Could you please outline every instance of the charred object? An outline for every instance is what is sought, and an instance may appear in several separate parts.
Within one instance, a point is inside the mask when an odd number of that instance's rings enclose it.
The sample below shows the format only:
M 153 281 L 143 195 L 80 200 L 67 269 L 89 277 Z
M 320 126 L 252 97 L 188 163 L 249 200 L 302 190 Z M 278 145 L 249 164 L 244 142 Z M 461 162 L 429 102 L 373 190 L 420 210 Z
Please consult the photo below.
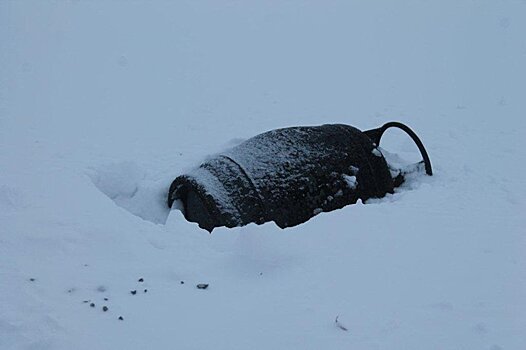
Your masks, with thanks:
M 254 223 L 261 224 L 273 220 L 281 229 L 303 223 L 319 213 L 330 211 L 371 198 L 379 198 L 391 193 L 404 182 L 405 169 L 395 169 L 389 165 L 378 147 L 382 136 L 386 130 L 392 127 L 400 128 L 408 134 L 416 144 L 423 159 L 414 168 L 423 168 L 427 175 L 432 175 L 431 163 L 422 142 L 410 128 L 398 122 L 390 122 L 379 128 L 363 132 L 351 126 L 340 124 L 334 124 L 309 127 L 292 127 L 272 130 L 249 139 L 229 150 L 211 158 L 192 171 L 176 178 L 169 188 L 167 205 L 171 207 L 176 203 L 188 221 L 195 222 L 210 232 L 216 227 L 234 227 Z

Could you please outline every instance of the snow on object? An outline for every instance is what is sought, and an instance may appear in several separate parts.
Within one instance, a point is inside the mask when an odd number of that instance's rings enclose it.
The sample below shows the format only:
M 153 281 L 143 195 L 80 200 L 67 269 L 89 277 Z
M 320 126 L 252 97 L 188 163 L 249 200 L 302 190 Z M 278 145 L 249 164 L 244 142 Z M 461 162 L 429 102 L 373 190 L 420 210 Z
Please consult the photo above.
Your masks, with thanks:
M 356 175 L 358 173 L 359 169 L 360 168 L 351 165 L 349 168 L 349 172 L 350 171 L 352 175 Z
M 370 152 L 374 155 L 378 157 L 382 157 L 382 153 L 376 148 L 375 148 Z
M 404 174 L 400 171 L 394 178 L 388 164 L 377 146 L 383 133 L 388 127 L 399 127 L 408 133 L 418 145 L 424 159 L 428 175 L 432 174 L 428 156 L 419 139 L 406 125 L 392 122 L 376 129 L 363 132 L 351 126 L 340 124 L 330 124 L 312 127 L 292 127 L 274 130 L 256 136 L 210 159 L 194 170 L 178 177 L 171 184 L 168 195 L 168 207 L 177 201 L 182 208 L 186 219 L 211 232 L 213 228 L 223 226 L 229 227 L 242 226 L 252 222 L 259 224 L 273 220 L 281 229 L 303 223 L 321 212 L 327 212 L 355 203 L 359 199 L 380 198 L 391 192 L 403 182 Z
M 358 183 L 356 177 L 357 176 L 351 176 L 344 174 L 342 175 L 347 184 L 349 188 L 353 190 L 356 189 Z

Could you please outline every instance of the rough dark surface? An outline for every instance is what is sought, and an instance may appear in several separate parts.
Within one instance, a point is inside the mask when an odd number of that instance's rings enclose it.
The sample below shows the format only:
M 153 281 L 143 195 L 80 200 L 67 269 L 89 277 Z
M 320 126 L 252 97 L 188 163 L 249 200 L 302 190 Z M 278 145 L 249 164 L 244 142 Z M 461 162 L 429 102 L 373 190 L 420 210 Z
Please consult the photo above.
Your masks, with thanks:
M 169 188 L 168 203 L 170 207 L 176 199 L 182 202 L 186 219 L 198 223 L 200 227 L 210 231 L 219 226 L 231 227 L 240 226 L 253 222 L 260 224 L 272 220 L 281 228 L 299 225 L 318 213 L 334 210 L 354 203 L 359 199 L 365 200 L 372 197 L 380 197 L 393 192 L 393 181 L 386 162 L 376 145 L 366 134 L 351 126 L 338 124 L 312 127 L 293 127 L 274 130 L 255 136 L 232 149 L 209 160 L 190 173 L 177 177 Z

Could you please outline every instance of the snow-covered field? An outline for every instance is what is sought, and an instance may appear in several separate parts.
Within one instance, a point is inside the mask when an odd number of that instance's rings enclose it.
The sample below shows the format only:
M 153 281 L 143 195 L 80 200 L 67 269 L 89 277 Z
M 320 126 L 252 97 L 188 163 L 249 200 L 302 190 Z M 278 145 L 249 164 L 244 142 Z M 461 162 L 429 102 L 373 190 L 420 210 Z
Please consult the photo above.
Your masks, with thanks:
M 526 1 L 243 1 L 0 1 L 0 349 L 352 349 L 369 350 L 448 349 L 525 350 L 526 342 Z M 391 120 L 404 121 L 420 135 L 430 154 L 436 176 L 416 178 L 392 196 L 322 214 L 297 227 L 281 230 L 272 223 L 233 229 L 216 229 L 211 235 L 164 206 L 167 188 L 174 178 L 212 154 L 259 133 L 279 127 L 331 123 L 351 124 L 365 131 Z M 419 159 L 414 145 L 403 133 L 388 132 L 381 146 L 412 161 Z M 198 283 L 210 284 L 207 289 L 196 289 Z

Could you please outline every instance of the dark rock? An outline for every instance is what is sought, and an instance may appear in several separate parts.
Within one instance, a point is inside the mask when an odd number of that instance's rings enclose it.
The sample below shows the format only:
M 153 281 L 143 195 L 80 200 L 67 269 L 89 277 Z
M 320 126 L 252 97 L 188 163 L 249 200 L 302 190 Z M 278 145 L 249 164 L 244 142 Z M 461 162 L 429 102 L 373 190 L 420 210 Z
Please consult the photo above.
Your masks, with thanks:
M 108 298 L 104 298 L 104 301 L 108 301 L 109 299 Z
M 103 306 L 102 308 L 103 312 L 107 312 L 108 311 L 108 307 L 107 306 Z
M 90 307 L 94 308 L 95 307 L 95 303 L 90 303 Z
M 131 294 L 134 295 L 137 293 L 137 290 L 134 290 L 130 291 Z
M 35 278 L 30 278 L 29 281 L 34 282 L 35 280 Z
M 180 284 L 184 284 L 185 282 L 184 281 L 180 281 Z
M 121 316 L 120 317 L 119 315 L 118 320 L 122 320 L 121 321 L 125 319 Z
M 141 282 L 141 283 L 145 281 L 143 280 L 145 279 L 141 278 L 137 281 L 140 282 Z
M 197 287 L 199 289 L 207 289 L 209 285 L 210 284 L 197 284 L 196 288 Z
M 144 289 L 144 293 L 147 293 L 149 291 L 146 289 Z

